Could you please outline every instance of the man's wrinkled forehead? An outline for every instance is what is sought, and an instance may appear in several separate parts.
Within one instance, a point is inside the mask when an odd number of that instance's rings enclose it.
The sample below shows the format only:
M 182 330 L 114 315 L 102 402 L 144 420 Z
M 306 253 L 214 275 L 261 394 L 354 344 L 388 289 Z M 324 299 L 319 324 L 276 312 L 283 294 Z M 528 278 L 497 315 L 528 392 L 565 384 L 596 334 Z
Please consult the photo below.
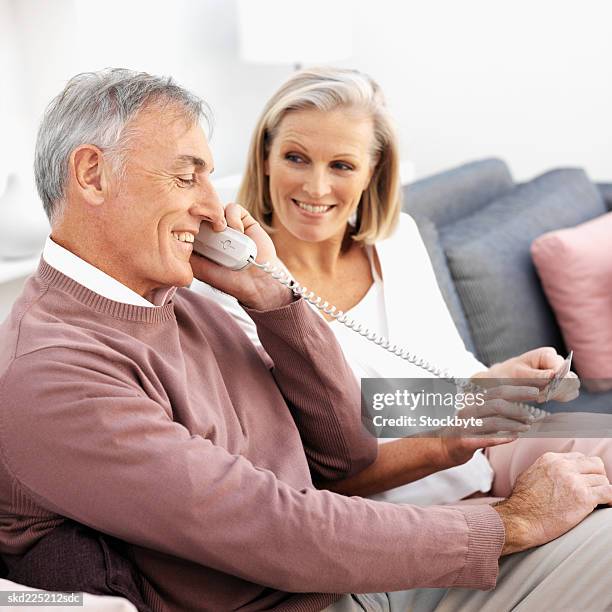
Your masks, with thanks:
M 169 108 L 167 105 L 163 107 L 154 106 L 143 109 L 133 120 L 127 129 L 132 133 L 130 150 L 134 154 L 142 158 L 161 163 L 170 168 L 178 170 L 188 167 L 211 171 L 213 162 L 212 157 L 204 131 L 200 123 L 187 116 L 177 108 Z

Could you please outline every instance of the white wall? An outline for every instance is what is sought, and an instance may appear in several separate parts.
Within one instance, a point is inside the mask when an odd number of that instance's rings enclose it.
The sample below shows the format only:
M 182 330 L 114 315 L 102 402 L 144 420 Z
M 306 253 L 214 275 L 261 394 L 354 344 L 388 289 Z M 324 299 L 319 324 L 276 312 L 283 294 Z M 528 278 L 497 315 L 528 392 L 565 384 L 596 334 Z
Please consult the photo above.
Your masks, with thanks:
M 519 181 L 560 165 L 583 166 L 595 180 L 612 181 L 612 38 L 610 31 L 612 4 L 607 0 L 512 0 L 352 0 L 350 17 L 354 30 L 354 56 L 340 64 L 367 71 L 382 84 L 398 126 L 403 157 L 413 160 L 417 178 L 475 158 L 493 155 L 505 158 Z M 0 0 L 0 194 L 8 171 L 20 173 L 24 193 L 18 205 L 3 209 L 0 195 L 0 238 L 7 212 L 15 225 L 47 231 L 43 215 L 32 186 L 31 167 L 34 134 L 44 107 L 74 73 L 119 65 L 172 76 L 208 100 L 215 112 L 216 126 L 212 144 L 218 175 L 234 174 L 242 169 L 252 128 L 267 97 L 292 72 L 289 66 L 253 66 L 238 60 L 235 0 L 107 0 L 102 5 L 86 0 Z M 10 296 L 18 290 L 19 281 L 0 290 L 0 318 Z M 296 46 L 304 34 L 296 27 Z
M 495 154 L 507 159 L 518 178 L 525 178 L 556 165 L 583 165 L 595 179 L 612 180 L 612 37 L 609 32 L 612 4 L 607 0 L 566 1 L 432 0 L 353 0 L 354 56 L 341 64 L 369 71 L 383 86 L 398 124 L 404 156 L 413 159 L 418 177 L 476 157 Z M 236 33 L 236 7 L 233 0 L 106 0 L 103 6 L 86 0 L 0 0 L 1 21 L 11 20 L 17 39 L 4 38 L 7 61 L 18 75 L 17 88 L 2 86 L 1 98 L 14 98 L 27 116 L 27 126 L 19 125 L 13 139 L 30 143 L 36 123 L 46 103 L 73 73 L 116 64 L 171 75 L 206 98 L 215 109 L 216 127 L 213 144 L 219 174 L 230 174 L 241 169 L 252 125 L 266 98 L 291 72 L 290 66 L 249 66 L 238 59 Z M 0 161 L 15 143 L 0 141 Z
M 404 152 L 415 161 L 417 175 L 427 174 L 472 158 L 495 154 L 507 159 L 517 177 L 523 179 L 555 166 L 572 165 L 585 167 L 594 179 L 611 181 L 612 175 L 612 4 L 607 0 L 515 0 L 407 1 L 379 0 L 356 3 L 357 47 L 353 64 L 373 74 L 383 85 L 398 122 Z

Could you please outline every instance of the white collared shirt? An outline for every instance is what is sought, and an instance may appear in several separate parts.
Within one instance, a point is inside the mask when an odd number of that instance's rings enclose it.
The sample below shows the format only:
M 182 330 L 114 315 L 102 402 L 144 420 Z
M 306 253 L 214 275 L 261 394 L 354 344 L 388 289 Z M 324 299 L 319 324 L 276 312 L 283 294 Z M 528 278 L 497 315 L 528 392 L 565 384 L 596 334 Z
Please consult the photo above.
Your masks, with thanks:
M 138 306 L 150 307 L 163 306 L 173 295 L 176 288 L 166 288 L 162 291 L 154 293 L 156 303 L 151 302 L 117 280 L 56 243 L 49 236 L 46 241 L 42 256 L 46 263 L 63 274 L 101 296 L 117 302 Z

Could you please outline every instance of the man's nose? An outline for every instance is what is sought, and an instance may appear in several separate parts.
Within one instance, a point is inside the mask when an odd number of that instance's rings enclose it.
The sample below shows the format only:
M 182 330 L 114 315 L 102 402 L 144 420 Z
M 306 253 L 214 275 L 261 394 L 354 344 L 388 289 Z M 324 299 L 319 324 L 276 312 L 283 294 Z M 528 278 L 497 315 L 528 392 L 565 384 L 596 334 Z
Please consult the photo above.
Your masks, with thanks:
M 215 229 L 223 229 L 226 223 L 225 218 L 224 207 L 214 187 L 207 177 L 202 183 L 195 200 L 190 209 L 192 215 L 200 217 L 204 221 L 211 223 Z
M 315 199 L 319 199 L 328 194 L 331 190 L 330 181 L 325 168 L 313 168 L 309 172 L 303 187 L 306 193 Z

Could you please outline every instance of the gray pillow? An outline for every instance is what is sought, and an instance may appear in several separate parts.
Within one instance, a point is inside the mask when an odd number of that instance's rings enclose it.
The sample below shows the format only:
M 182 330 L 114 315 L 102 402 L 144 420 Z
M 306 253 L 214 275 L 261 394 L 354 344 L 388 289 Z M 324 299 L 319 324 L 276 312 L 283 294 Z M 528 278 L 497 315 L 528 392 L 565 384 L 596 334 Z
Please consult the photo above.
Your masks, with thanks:
M 492 364 L 539 346 L 550 345 L 564 352 L 560 331 L 545 297 L 530 257 L 530 242 L 545 232 L 575 225 L 605 213 L 606 209 L 600 193 L 581 170 L 560 170 L 549 173 L 515 189 L 512 194 L 498 200 L 479 213 L 471 216 L 469 222 L 462 220 L 457 235 L 447 239 L 452 246 L 447 247 L 446 253 L 449 267 L 470 326 L 478 357 L 485 363 Z
M 589 182 L 589 193 L 593 193 L 593 188 L 582 169 L 557 169 L 545 173 L 526 183 L 518 185 L 508 193 L 497 198 L 478 212 L 477 216 L 470 215 L 440 229 L 440 240 L 446 252 L 452 248 L 478 239 L 487 228 L 496 227 L 502 225 L 525 211 L 544 198 L 549 202 L 560 197 L 564 199 L 563 190 L 559 189 L 559 183 L 568 184 L 571 188 L 573 177 L 577 180 L 578 189 L 585 183 Z M 579 191 L 575 197 L 581 197 Z
M 608 210 L 612 211 L 612 184 L 608 183 L 601 183 L 597 185 L 600 191 L 608 209 Z
M 455 221 L 480 209 L 499 196 L 510 191 L 514 184 L 507 166 L 501 159 L 486 159 L 468 163 L 453 169 L 420 180 L 403 187 L 403 209 L 414 217 L 427 218 L 434 222 L 438 227 Z

